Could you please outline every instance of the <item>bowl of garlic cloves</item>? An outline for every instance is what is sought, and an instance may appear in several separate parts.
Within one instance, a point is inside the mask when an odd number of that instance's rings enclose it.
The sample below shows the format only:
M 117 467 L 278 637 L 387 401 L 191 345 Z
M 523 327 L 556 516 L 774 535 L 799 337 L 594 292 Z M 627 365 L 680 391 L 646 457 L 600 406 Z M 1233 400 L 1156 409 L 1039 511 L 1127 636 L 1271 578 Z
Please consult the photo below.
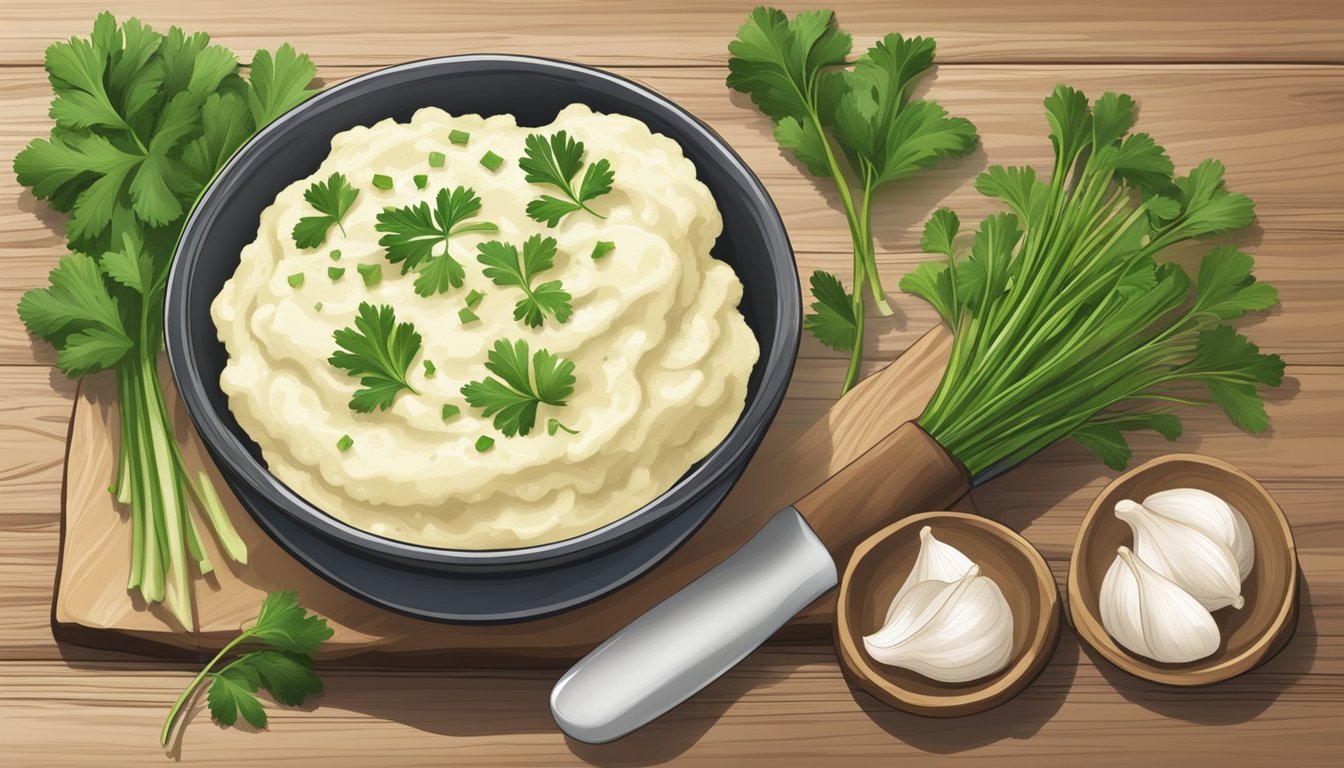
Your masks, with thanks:
M 984 711 L 1012 698 L 1033 680 L 1054 654 L 1061 622 L 1059 598 L 1054 578 L 1042 556 L 1022 536 L 991 520 L 959 512 L 932 512 L 907 517 L 871 536 L 856 549 L 841 580 L 836 608 L 835 639 L 840 665 L 850 683 L 891 706 L 924 716 L 953 717 Z
M 1175 454 L 1157 458 L 1118 477 L 1097 497 L 1084 519 L 1069 566 L 1069 619 L 1084 642 L 1121 669 L 1154 682 L 1178 686 L 1204 686 L 1237 676 L 1268 660 L 1292 637 L 1297 617 L 1298 567 L 1292 532 L 1280 507 L 1258 482 L 1227 462 L 1193 454 Z

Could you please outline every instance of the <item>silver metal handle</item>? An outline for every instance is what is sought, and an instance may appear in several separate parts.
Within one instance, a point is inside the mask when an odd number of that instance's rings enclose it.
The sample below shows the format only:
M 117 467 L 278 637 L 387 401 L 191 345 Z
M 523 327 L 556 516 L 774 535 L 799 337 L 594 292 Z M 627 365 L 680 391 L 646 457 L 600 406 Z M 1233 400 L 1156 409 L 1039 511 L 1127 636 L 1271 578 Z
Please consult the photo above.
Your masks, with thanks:
M 553 688 L 550 703 L 556 722 L 567 735 L 590 744 L 611 741 L 639 728 L 681 703 L 738 663 L 808 604 L 838 584 L 834 560 L 793 506 L 777 513 L 754 537 L 729 558 L 616 633 L 565 673 Z

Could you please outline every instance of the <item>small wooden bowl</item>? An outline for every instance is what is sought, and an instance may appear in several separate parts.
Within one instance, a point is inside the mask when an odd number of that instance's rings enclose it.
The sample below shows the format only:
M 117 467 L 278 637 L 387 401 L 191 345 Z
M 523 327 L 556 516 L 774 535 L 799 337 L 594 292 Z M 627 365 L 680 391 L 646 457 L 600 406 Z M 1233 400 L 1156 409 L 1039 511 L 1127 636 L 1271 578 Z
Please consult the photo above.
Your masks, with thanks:
M 1014 697 L 1032 681 L 1052 657 L 1060 631 L 1059 597 L 1053 576 L 1041 555 L 1022 536 L 999 524 L 976 515 L 954 512 L 931 512 L 907 517 L 871 536 L 857 547 L 840 582 L 835 625 L 835 640 L 841 667 L 850 683 L 893 707 L 915 714 L 938 717 L 957 717 L 985 711 Z M 895 595 L 913 568 L 920 547 L 919 530 L 930 525 L 936 538 L 960 550 L 999 586 L 1012 609 L 1014 620 L 1013 655 L 1003 671 L 976 681 L 959 684 L 941 683 L 909 670 L 877 663 L 868 656 L 861 638 L 879 629 Z
M 1070 621 L 1085 642 L 1115 665 L 1136 676 L 1172 686 L 1202 686 L 1223 681 L 1252 669 L 1273 656 L 1292 637 L 1297 618 L 1298 564 L 1291 529 L 1279 505 L 1257 481 L 1227 462 L 1194 454 L 1174 454 L 1154 459 L 1118 477 L 1095 499 L 1082 524 L 1070 563 L 1068 585 Z M 1213 492 L 1239 510 L 1248 522 L 1255 540 L 1255 563 L 1242 586 L 1245 605 L 1240 609 L 1224 608 L 1214 612 L 1224 642 L 1212 656 L 1186 664 L 1165 664 L 1131 653 L 1113 640 L 1102 625 L 1098 606 L 1101 583 L 1121 544 L 1132 546 L 1131 528 L 1113 515 L 1115 503 L 1126 498 L 1138 501 L 1155 492 L 1184 486 Z

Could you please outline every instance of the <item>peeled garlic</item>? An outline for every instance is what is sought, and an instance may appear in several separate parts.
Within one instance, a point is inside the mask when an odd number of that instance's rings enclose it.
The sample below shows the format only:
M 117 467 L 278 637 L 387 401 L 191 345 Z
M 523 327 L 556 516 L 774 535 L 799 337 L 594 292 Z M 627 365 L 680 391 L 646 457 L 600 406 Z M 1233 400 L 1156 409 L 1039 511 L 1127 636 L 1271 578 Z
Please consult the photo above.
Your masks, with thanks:
M 1010 607 L 995 581 L 980 574 L 980 568 L 973 563 L 963 576 L 950 582 L 933 579 L 919 581 L 904 589 L 893 603 L 884 626 L 875 633 L 864 638 L 865 649 L 878 662 L 909 669 L 940 682 L 959 683 L 980 679 L 1001 670 L 1010 660 L 1012 652 L 1013 618 Z
M 1239 609 L 1245 604 L 1240 592 L 1241 580 L 1239 564 L 1231 549 L 1220 539 L 1210 536 L 1203 530 L 1163 515 L 1156 514 L 1132 500 L 1122 500 L 1115 505 L 1116 516 L 1130 525 L 1134 540 L 1133 552 L 1149 567 L 1187 592 L 1210 612 L 1229 605 Z
M 1251 530 L 1245 518 L 1238 510 L 1216 495 L 1200 489 L 1188 488 L 1178 488 L 1158 492 L 1147 497 L 1141 504 L 1152 512 L 1198 529 L 1210 536 L 1221 541 L 1231 549 L 1238 563 L 1240 578 L 1244 581 L 1254 563 L 1254 542 Z
M 1183 589 L 1150 567 L 1126 547 L 1120 546 L 1117 557 L 1104 577 L 1100 593 L 1099 607 L 1103 625 L 1113 638 L 1130 651 L 1163 663 L 1186 663 L 1206 657 L 1215 652 L 1220 644 L 1219 630 L 1210 612 Z
M 903 595 L 918 583 L 933 580 L 944 582 L 956 581 L 966 574 L 975 565 L 961 551 L 935 538 L 930 526 L 924 526 L 920 531 L 920 548 L 913 569 L 894 598 L 886 620 L 890 621 L 892 612 Z

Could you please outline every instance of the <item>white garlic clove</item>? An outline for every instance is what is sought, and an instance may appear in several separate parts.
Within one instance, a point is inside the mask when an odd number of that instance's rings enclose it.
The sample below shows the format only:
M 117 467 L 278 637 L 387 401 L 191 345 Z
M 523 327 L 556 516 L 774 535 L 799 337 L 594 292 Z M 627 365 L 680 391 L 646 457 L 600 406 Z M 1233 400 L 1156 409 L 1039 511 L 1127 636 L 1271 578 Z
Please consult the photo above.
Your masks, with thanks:
M 1221 541 L 1231 549 L 1238 564 L 1240 578 L 1244 581 L 1254 564 L 1254 538 L 1246 518 L 1234 507 L 1216 495 L 1201 489 L 1187 488 L 1177 488 L 1157 492 L 1145 498 L 1142 505 L 1154 513 L 1196 528 Z
M 1233 553 L 1226 544 L 1199 529 L 1154 513 L 1132 500 L 1122 500 L 1115 505 L 1116 516 L 1130 525 L 1134 540 L 1133 552 L 1150 568 L 1173 582 L 1192 596 L 1205 608 L 1211 611 L 1230 605 L 1239 609 L 1245 604 L 1240 592 L 1241 581 L 1239 566 Z
M 973 568 L 975 564 L 959 550 L 935 538 L 930 526 L 924 526 L 920 531 L 920 549 L 912 570 L 895 597 L 888 611 L 886 622 L 890 622 L 896 605 L 903 595 L 916 584 L 931 580 L 950 582 L 958 580 Z
M 1127 547 L 1121 546 L 1115 559 L 1104 577 L 1099 600 L 1099 607 L 1103 625 L 1115 640 L 1130 651 L 1163 663 L 1187 663 L 1209 656 L 1217 650 L 1221 642 L 1218 628 L 1211 614 L 1193 597 L 1180 587 L 1150 567 Z
M 932 679 L 949 683 L 961 683 L 980 679 L 1000 671 L 1010 661 L 1012 653 L 1013 617 L 1011 609 L 997 584 L 990 578 L 980 575 L 978 566 L 973 566 L 964 576 L 953 582 L 926 580 L 916 584 L 898 599 L 890 612 L 892 619 L 877 632 L 864 638 L 865 648 L 874 659 L 882 663 L 909 669 Z

